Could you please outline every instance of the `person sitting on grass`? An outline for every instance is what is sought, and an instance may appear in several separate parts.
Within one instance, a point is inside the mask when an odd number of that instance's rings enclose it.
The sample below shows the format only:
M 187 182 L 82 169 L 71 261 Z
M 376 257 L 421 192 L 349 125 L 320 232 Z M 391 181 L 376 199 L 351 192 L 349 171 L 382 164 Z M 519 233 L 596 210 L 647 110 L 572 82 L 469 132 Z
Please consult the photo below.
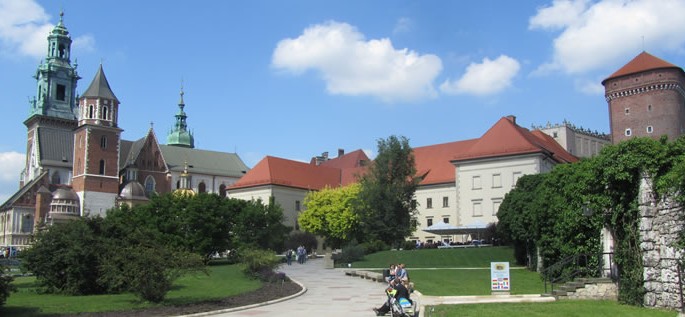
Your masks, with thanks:
M 373 310 L 376 314 L 376 316 L 382 316 L 386 314 L 390 311 L 391 297 L 398 301 L 403 298 L 409 301 L 409 303 L 412 303 L 408 289 L 404 285 L 400 279 L 396 278 L 395 280 L 391 281 L 390 286 L 385 290 L 388 294 L 388 300 L 379 308 L 373 308 Z

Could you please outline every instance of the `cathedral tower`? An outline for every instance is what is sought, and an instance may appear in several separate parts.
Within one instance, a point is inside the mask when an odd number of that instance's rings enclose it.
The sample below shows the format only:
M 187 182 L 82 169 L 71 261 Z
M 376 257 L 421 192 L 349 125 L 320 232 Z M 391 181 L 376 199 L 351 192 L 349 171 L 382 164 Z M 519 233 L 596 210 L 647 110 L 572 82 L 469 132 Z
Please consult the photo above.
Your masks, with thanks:
M 602 82 L 605 88 L 605 96 L 609 106 L 609 112 L 612 142 L 616 143 L 634 137 L 649 137 L 657 139 L 666 134 L 671 141 L 685 133 L 685 74 L 682 68 L 658 58 L 646 52 L 643 52 Z
M 71 131 L 77 127 L 76 88 L 77 82 L 80 78 L 76 70 L 77 64 L 71 65 L 70 59 L 72 40 L 63 22 L 63 13 L 60 13 L 60 20 L 48 36 L 48 49 L 45 61 L 40 64 L 34 76 L 37 82 L 36 91 L 36 96 L 30 100 L 29 115 L 24 122 L 27 128 L 27 141 L 26 164 L 21 176 L 20 182 L 21 186 L 36 178 L 43 172 L 48 172 L 51 183 L 62 184 L 68 184 L 71 178 L 72 156 L 72 140 Z
M 104 216 L 106 211 L 113 206 L 118 195 L 119 179 L 119 163 L 120 137 L 123 130 L 118 127 L 118 112 L 119 102 L 110 87 L 101 65 L 86 92 L 79 98 L 79 109 L 78 126 L 74 133 L 74 160 L 72 185 L 81 202 L 81 215 L 100 215 Z
M 176 122 L 173 129 L 170 132 L 167 137 L 167 145 L 183 147 L 194 148 L 194 138 L 191 132 L 187 128 L 187 121 L 186 123 L 187 116 L 184 110 L 185 104 L 183 98 L 184 94 L 183 87 L 181 87 L 180 96 L 180 100 L 178 106 L 180 111 L 175 115 L 176 119 Z

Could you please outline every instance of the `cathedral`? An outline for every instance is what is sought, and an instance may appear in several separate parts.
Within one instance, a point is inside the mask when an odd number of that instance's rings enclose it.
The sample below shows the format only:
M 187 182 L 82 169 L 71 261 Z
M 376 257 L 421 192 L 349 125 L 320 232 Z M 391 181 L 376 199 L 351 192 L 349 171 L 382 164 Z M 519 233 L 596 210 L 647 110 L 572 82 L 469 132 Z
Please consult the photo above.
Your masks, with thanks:
M 29 244 L 31 234 L 39 227 L 85 216 L 105 216 L 107 210 L 121 204 L 135 205 L 146 202 L 152 194 L 162 194 L 177 190 L 216 193 L 226 197 L 226 188 L 242 177 L 249 169 L 237 154 L 195 149 L 193 133 L 188 130 L 182 87 L 174 125 L 168 135 L 166 144 L 160 144 L 152 126 L 142 138 L 133 141 L 121 140 L 122 130 L 119 120 L 120 103 L 109 83 L 101 65 L 84 93 L 79 96 L 76 89 L 80 77 L 77 71 L 77 64 L 71 62 L 71 38 L 60 13 L 60 21 L 49 34 L 47 55 L 36 71 L 36 96 L 29 101 L 29 116 L 24 122 L 27 129 L 27 145 L 25 167 L 20 176 L 18 191 L 0 206 L 0 245 L 22 247 Z

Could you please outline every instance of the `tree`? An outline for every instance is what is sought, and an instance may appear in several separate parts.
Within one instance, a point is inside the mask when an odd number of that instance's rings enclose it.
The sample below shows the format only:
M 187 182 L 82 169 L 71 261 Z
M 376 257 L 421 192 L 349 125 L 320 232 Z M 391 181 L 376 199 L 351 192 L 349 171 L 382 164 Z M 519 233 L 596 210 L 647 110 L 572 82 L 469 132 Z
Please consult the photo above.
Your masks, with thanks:
M 16 291 L 16 287 L 12 284 L 13 277 L 5 274 L 5 271 L 9 271 L 9 268 L 5 267 L 4 265 L 0 264 L 0 306 L 4 305 L 11 292 Z
M 303 230 L 322 236 L 333 248 L 338 248 L 347 243 L 354 237 L 359 224 L 359 214 L 355 211 L 359 204 L 359 195 L 361 187 L 358 183 L 339 188 L 325 188 L 321 191 L 311 192 L 305 197 L 305 211 L 301 213 L 298 219 L 298 223 Z
M 368 171 L 360 180 L 361 188 L 360 195 L 361 207 L 360 205 L 361 234 L 358 241 L 371 241 L 377 239 L 383 241 L 389 245 L 398 245 L 415 230 L 415 224 L 412 220 L 416 217 L 417 211 L 413 199 L 419 180 L 416 176 L 416 169 L 413 151 L 409 144 L 408 138 L 403 137 L 391 136 L 387 139 L 378 139 L 378 154 Z
M 241 249 L 258 247 L 257 248 L 274 250 L 278 251 L 282 250 L 287 234 L 291 229 L 283 224 L 283 210 L 272 198 L 269 204 L 265 204 L 260 200 L 253 200 L 247 201 L 243 200 L 233 199 L 238 208 L 236 213 L 232 214 L 233 220 L 231 240 L 234 247 Z

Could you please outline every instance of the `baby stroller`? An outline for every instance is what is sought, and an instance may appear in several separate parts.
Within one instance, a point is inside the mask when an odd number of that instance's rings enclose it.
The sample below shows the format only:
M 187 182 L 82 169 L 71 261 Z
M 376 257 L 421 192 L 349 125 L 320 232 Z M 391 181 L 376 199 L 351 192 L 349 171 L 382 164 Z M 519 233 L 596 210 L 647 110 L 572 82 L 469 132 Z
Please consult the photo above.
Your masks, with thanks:
M 411 300 L 402 297 L 398 299 L 395 297 L 396 290 L 390 290 L 385 293 L 388 295 L 388 304 L 390 308 L 390 315 L 393 317 L 419 317 L 418 302 L 415 298 L 412 302 Z

